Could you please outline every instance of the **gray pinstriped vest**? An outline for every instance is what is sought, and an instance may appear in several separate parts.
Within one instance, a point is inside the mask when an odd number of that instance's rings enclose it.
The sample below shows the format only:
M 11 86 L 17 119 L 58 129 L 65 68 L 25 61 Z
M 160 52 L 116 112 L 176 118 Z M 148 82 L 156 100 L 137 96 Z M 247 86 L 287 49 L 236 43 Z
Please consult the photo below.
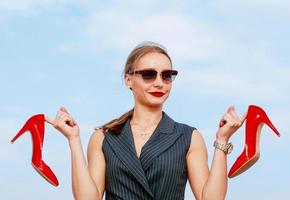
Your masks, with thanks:
M 120 134 L 116 135 L 109 132 L 105 134 L 105 138 L 103 142 L 103 151 L 105 156 L 106 162 L 105 188 L 106 192 L 106 200 L 184 200 L 185 187 L 187 179 L 186 155 L 190 145 L 192 132 L 195 128 L 173 121 L 164 111 L 162 118 L 154 132 L 142 149 L 139 160 L 135 148 L 130 123 L 130 119 L 126 122 Z

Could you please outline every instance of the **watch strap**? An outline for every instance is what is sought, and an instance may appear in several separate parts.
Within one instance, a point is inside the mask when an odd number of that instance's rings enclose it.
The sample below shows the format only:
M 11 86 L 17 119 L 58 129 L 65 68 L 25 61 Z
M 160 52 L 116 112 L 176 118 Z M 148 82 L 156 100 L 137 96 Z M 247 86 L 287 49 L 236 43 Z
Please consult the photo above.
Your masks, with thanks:
M 215 139 L 213 146 L 217 149 L 221 150 L 226 154 L 232 153 L 231 152 L 233 148 L 233 145 L 230 143 L 222 143 L 216 140 Z

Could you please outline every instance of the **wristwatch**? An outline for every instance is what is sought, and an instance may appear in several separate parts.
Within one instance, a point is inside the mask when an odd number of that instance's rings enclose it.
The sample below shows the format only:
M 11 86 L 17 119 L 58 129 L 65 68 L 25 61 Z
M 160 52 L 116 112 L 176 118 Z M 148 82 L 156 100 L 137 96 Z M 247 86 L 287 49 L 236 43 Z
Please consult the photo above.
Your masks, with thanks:
M 221 150 L 226 154 L 230 154 L 232 152 L 233 148 L 233 147 L 232 143 L 226 143 L 226 144 L 218 142 L 216 139 L 213 145 L 214 147 Z

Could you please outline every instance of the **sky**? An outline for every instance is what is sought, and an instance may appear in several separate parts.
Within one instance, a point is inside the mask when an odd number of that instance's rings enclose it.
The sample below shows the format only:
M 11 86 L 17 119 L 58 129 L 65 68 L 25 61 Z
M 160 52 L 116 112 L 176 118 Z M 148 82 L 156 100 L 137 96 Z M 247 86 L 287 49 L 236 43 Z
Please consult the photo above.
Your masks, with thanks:
M 53 118 L 60 106 L 65 106 L 80 125 L 83 149 L 86 152 L 88 142 L 94 128 L 119 116 L 130 109 L 134 104 L 132 93 L 125 85 L 122 79 L 122 72 L 127 56 L 135 46 L 144 41 L 151 41 L 160 43 L 166 47 L 173 61 L 173 67 L 180 72 L 174 82 L 170 96 L 164 106 L 164 111 L 176 121 L 188 124 L 199 129 L 203 136 L 208 150 L 208 164 L 211 165 L 214 142 L 219 120 L 230 105 L 234 105 L 240 117 L 252 103 L 263 108 L 281 134 L 280 139 L 265 125 L 262 130 L 260 141 L 260 158 L 256 164 L 240 176 L 228 180 L 227 200 L 261 199 L 268 200 L 276 199 L 283 200 L 290 199 L 290 161 L 289 157 L 290 136 L 289 132 L 290 106 L 290 59 L 289 55 L 290 45 L 290 2 L 285 0 L 186 1 L 168 0 L 126 1 L 60 0 L 1 0 L 0 5 L 0 126 L 0 200 L 25 199 L 37 200 L 60 199 L 72 199 L 70 151 L 67 141 L 57 130 L 46 124 L 43 158 L 56 174 L 60 183 L 59 187 L 54 187 L 45 181 L 31 166 L 32 143 L 30 135 L 26 133 L 13 144 L 9 142 L 29 117 L 40 112 Z M 243 126 L 230 138 L 235 148 L 228 157 L 228 170 L 243 150 L 244 144 L 245 126 Z M 186 190 L 186 200 L 195 199 L 188 184 Z

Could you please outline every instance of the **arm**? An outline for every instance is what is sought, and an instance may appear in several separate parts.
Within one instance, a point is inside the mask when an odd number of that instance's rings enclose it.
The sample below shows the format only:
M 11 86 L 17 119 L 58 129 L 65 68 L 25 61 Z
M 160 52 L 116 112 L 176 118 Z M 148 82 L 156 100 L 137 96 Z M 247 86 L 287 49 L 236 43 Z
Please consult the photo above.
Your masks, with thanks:
M 69 141 L 71 152 L 72 174 L 72 187 L 74 198 L 77 200 L 101 200 L 103 195 L 104 187 L 104 170 L 102 170 L 104 165 L 103 159 L 102 152 L 99 151 L 102 141 L 100 137 L 102 133 L 95 132 L 91 137 L 88 148 L 88 166 L 85 158 L 84 153 L 82 148 L 81 141 L 79 138 Z
M 97 186 L 99 199 L 102 199 L 105 187 L 105 174 L 106 164 L 104 155 L 102 150 L 102 146 L 104 138 L 104 134 L 102 129 L 99 129 L 92 135 L 90 140 L 87 153 L 88 161 L 88 165 L 90 174 Z
M 97 169 L 92 170 L 93 167 L 99 167 L 95 165 L 92 167 L 88 167 L 84 154 L 79 133 L 79 128 L 77 124 L 73 118 L 69 114 L 66 109 L 62 107 L 57 113 L 55 120 L 49 119 L 46 115 L 46 121 L 51 124 L 65 136 L 68 140 L 71 152 L 72 176 L 72 187 L 74 198 L 78 200 L 100 200 L 102 192 L 101 190 L 104 180 L 94 174 L 90 174 L 90 171 L 99 170 Z M 98 145 L 101 145 L 102 141 L 98 142 L 95 142 L 97 137 L 100 137 L 101 134 L 93 134 L 90 140 L 89 149 L 97 150 L 95 152 L 89 153 L 89 158 L 98 159 L 100 158 L 100 152 L 97 151 L 102 148 Z M 102 163 L 102 159 L 100 159 L 100 163 Z M 92 166 L 91 164 L 88 165 Z M 91 170 L 88 169 L 91 168 Z M 100 186 L 97 185 L 100 184 Z
M 207 152 L 204 141 L 200 133 L 195 129 L 192 134 L 191 143 L 189 150 L 187 154 L 187 161 L 189 181 L 193 192 L 197 200 L 205 200 L 209 199 L 219 200 L 224 200 L 227 192 L 227 155 L 222 151 L 218 149 L 215 149 L 210 171 L 209 170 L 207 164 Z M 227 112 L 223 117 L 220 122 L 220 126 L 218 130 L 216 135 L 216 139 L 221 142 L 227 143 L 232 134 L 242 125 L 246 117 L 246 112 L 241 119 L 236 114 L 233 107 L 230 107 Z
M 192 191 L 194 195 L 197 200 L 202 200 L 203 192 L 203 188 L 209 176 L 208 161 L 208 157 L 206 147 L 203 139 L 199 131 L 198 130 L 194 130 L 192 134 L 191 143 L 186 158 L 186 162 L 188 171 L 188 175 L 189 181 Z
M 77 138 L 69 142 L 71 151 L 72 178 L 72 187 L 74 198 L 77 200 L 86 199 L 90 199 L 94 200 L 99 199 L 98 196 L 98 191 L 96 187 L 96 185 L 93 181 L 90 175 L 84 155 L 83 148 L 82 150 L 81 139 Z

